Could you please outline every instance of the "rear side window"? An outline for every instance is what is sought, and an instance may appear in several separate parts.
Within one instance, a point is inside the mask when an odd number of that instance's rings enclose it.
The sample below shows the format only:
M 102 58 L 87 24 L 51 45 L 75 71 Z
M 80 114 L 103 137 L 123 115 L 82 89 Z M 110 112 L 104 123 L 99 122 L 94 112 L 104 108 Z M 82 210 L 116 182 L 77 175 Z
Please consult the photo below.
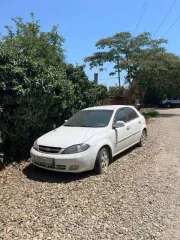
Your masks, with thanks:
M 115 121 L 122 121 L 127 122 L 128 120 L 126 112 L 125 113 L 124 109 L 122 109 L 118 111 L 115 117 Z
M 126 107 L 125 110 L 126 113 L 128 117 L 129 122 L 130 121 L 134 119 L 139 117 L 135 110 L 131 108 Z

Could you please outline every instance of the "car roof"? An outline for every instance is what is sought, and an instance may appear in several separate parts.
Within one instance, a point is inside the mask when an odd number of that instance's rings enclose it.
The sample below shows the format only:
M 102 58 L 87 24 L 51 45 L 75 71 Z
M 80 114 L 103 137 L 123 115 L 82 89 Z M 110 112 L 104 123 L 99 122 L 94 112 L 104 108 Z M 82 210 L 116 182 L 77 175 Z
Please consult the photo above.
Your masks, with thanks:
M 132 107 L 134 106 L 126 105 L 103 105 L 105 106 L 100 106 L 90 107 L 82 110 L 114 110 L 118 109 L 122 107 L 122 108 L 125 107 Z

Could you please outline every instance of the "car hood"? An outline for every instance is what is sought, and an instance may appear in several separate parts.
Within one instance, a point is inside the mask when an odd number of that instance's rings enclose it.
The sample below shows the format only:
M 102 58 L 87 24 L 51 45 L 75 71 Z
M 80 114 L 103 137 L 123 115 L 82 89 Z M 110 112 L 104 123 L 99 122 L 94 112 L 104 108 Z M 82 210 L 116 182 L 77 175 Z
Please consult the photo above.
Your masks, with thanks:
M 37 140 L 37 144 L 40 145 L 52 147 L 55 147 L 66 148 L 73 145 L 83 143 L 97 134 L 98 134 L 104 130 L 104 128 L 97 128 L 77 127 L 70 127 L 62 126 L 44 135 Z

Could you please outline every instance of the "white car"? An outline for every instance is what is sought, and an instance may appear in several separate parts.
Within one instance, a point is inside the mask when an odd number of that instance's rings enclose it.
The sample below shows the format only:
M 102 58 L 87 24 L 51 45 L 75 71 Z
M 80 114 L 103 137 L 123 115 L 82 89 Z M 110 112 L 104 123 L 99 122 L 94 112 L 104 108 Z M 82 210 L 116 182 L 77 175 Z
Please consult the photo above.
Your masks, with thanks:
M 30 151 L 32 163 L 39 167 L 55 171 L 66 172 L 81 172 L 95 169 L 96 173 L 101 173 L 105 171 L 113 157 L 125 150 L 136 144 L 143 146 L 147 135 L 147 130 L 145 118 L 132 106 L 118 105 L 110 105 L 108 106 L 101 106 L 88 108 L 78 112 L 77 114 L 72 117 L 62 126 L 42 136 L 35 141 L 33 146 Z
M 168 108 L 180 106 L 180 97 L 175 97 L 171 98 L 167 99 L 169 98 L 167 98 L 163 100 L 160 104 L 160 105 Z

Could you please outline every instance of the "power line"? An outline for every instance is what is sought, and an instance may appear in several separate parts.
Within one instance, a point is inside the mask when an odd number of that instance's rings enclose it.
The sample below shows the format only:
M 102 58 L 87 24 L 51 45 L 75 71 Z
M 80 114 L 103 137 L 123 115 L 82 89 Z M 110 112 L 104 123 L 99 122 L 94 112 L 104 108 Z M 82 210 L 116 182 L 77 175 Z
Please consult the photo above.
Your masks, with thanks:
M 156 35 L 159 30 L 162 26 L 164 22 L 172 10 L 175 5 L 177 0 L 175 0 L 171 6 L 169 10 L 160 24 L 157 29 L 154 35 Z
M 117 79 L 119 78 L 117 77 L 109 77 L 111 78 L 106 78 L 98 79 L 98 81 L 106 82 L 101 84 L 105 84 L 106 85 L 108 80 Z M 105 69 L 107 70 L 113 62 L 110 62 Z M 99 71 L 98 71 L 99 73 L 101 72 Z
M 142 19 L 147 7 L 148 3 L 148 2 L 149 1 L 145 0 L 141 11 L 140 15 L 138 19 L 134 33 L 134 35 L 135 35 L 138 29 Z
M 111 61 L 110 65 L 109 63 L 106 68 L 103 68 L 107 70 L 112 63 Z M 102 71 L 98 70 L 98 74 L 99 73 Z
M 112 63 L 112 62 L 109 64 L 108 65 L 105 69 L 107 70 Z
M 102 80 L 116 79 L 119 77 L 114 77 L 110 78 L 99 79 L 97 79 L 101 81 Z
M 180 18 L 180 16 L 178 16 L 178 17 L 175 21 L 174 23 L 173 21 L 173 23 L 162 36 L 162 39 L 169 31 L 177 22 Z
M 99 81 L 107 81 L 113 79 L 117 79 L 119 77 L 113 77 L 109 78 L 103 78 L 97 80 Z M 93 81 L 95 80 L 90 80 Z

